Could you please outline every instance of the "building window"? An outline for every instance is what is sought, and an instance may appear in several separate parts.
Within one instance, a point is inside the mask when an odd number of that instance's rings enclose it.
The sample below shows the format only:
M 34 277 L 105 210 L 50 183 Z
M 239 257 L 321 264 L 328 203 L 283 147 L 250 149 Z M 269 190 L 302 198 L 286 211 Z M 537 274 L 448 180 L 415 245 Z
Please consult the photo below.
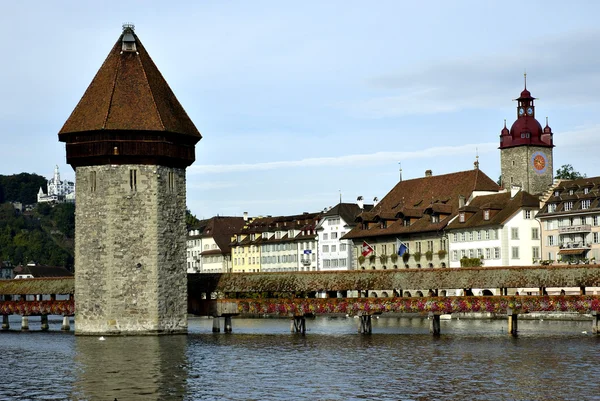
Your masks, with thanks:
M 347 244 L 343 243 L 341 243 L 340 246 L 340 251 L 346 251 L 347 249 Z
M 581 204 L 581 208 L 584 209 L 589 209 L 591 205 L 591 200 L 587 199 L 586 200 L 582 200 Z
M 552 204 L 548 204 L 548 212 L 555 212 L 557 207 L 557 204 L 553 203 Z
M 331 239 L 337 239 L 338 237 L 338 233 L 336 232 L 332 232 L 331 235 Z
M 331 245 L 331 252 L 336 252 L 336 245 Z
M 519 247 L 512 247 L 511 250 L 511 255 L 512 259 L 519 259 Z
M 549 235 L 548 237 L 547 235 L 547 245 L 550 246 L 554 246 L 555 244 L 555 237 L 553 235 Z
M 584 188 L 584 194 L 588 194 L 589 192 L 589 188 L 585 187 L 587 188 Z
M 481 240 L 482 238 L 482 231 L 477 231 L 477 240 Z
M 595 226 L 599 225 L 598 224 L 598 218 L 597 216 L 593 216 L 592 219 L 592 224 Z
M 465 221 L 465 214 L 466 213 L 462 212 L 460 213 L 459 214 L 459 222 L 464 223 Z
M 538 240 L 539 238 L 539 229 L 537 228 L 532 228 L 532 232 L 531 237 L 532 235 L 532 240 Z
M 473 232 L 469 232 L 468 234 L 469 238 L 469 241 L 473 241 L 474 239 L 474 237 Z
M 427 241 L 427 251 L 432 252 L 433 252 L 433 241 Z
M 457 261 L 458 259 L 458 251 L 454 250 L 453 252 L 452 250 L 452 259 L 453 261 Z
M 536 260 L 540 258 L 540 251 L 539 247 L 535 246 L 533 247 L 532 248 L 532 258 Z
M 527 219 L 531 219 L 532 217 L 532 215 L 531 210 L 524 210 L 524 218 Z
M 598 232 L 594 232 L 593 235 L 593 243 L 599 243 L 600 241 L 600 233 Z
M 569 190 L 569 195 L 574 195 L 574 190 L 572 189 Z
M 329 252 L 329 245 L 323 245 L 322 250 L 324 253 Z
M 572 210 L 573 206 L 573 202 L 571 201 L 567 202 L 565 202 L 564 205 L 564 209 L 565 211 L 569 211 Z
M 494 250 L 494 258 L 496 259 L 500 259 L 500 249 L 499 247 L 495 247 Z
M 485 239 L 488 240 L 491 238 L 491 230 L 487 229 L 489 230 L 485 230 Z
M 431 222 L 434 223 L 438 223 L 439 221 L 439 215 L 433 215 L 432 213 L 431 218 Z
M 491 248 L 486 248 L 485 251 L 485 259 L 491 259 L 492 253 L 492 252 Z
M 490 211 L 486 209 L 486 210 L 483 211 L 483 216 L 484 220 L 488 221 L 490 218 Z
M 416 243 L 416 252 L 422 253 L 421 252 L 421 243 L 422 242 L 418 241 Z
M 516 240 L 520 239 L 519 238 L 518 228 L 514 227 L 512 228 L 511 229 L 511 239 Z
M 135 169 L 130 169 L 130 187 L 131 191 L 136 191 L 137 189 L 137 170 Z
M 441 239 L 440 240 L 440 250 L 447 250 L 447 247 L 446 240 L 447 239 L 443 238 Z
M 328 240 L 328 233 L 324 233 L 323 236 L 323 240 Z

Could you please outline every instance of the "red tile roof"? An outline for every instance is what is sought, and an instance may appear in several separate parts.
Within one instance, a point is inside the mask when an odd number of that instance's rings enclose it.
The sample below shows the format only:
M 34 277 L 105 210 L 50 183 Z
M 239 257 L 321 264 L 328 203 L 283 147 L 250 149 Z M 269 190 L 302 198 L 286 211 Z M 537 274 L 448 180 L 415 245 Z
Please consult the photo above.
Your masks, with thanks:
M 496 192 L 501 188 L 479 169 L 475 169 L 461 172 L 401 181 L 368 213 L 362 213 L 357 219 L 367 222 L 375 220 L 376 216 L 381 215 L 388 216 L 393 213 L 398 219 L 384 227 L 380 225 L 371 224 L 371 227 L 365 229 L 362 224 L 356 225 L 343 239 L 363 238 L 381 236 L 409 234 L 436 231 L 443 229 L 451 218 L 458 212 L 459 202 L 459 196 L 470 197 L 473 191 L 485 191 Z M 437 214 L 441 217 L 437 222 L 432 219 L 431 213 Z M 405 225 L 405 218 L 410 218 L 410 225 Z
M 76 107 L 59 132 L 59 137 L 72 133 L 104 130 L 155 131 L 162 134 L 166 132 L 186 135 L 200 140 L 201 135 L 175 96 L 137 36 L 133 33 L 136 43 L 136 52 L 122 51 L 122 33 Z

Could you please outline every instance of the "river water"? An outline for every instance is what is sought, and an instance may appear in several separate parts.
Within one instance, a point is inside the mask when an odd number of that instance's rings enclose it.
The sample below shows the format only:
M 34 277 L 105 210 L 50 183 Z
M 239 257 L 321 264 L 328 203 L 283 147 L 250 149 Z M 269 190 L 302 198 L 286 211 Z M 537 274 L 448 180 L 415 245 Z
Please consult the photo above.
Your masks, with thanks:
M 519 335 L 516 339 L 506 334 L 506 320 L 454 320 L 441 322 L 441 337 L 429 335 L 429 320 L 420 318 L 383 317 L 373 320 L 373 335 L 357 334 L 358 319 L 320 317 L 307 320 L 307 332 L 304 336 L 290 333 L 290 321 L 286 319 L 233 319 L 233 334 L 212 333 L 212 319 L 194 318 L 189 321 L 190 335 L 163 337 L 107 337 L 104 342 L 95 337 L 76 337 L 71 333 L 60 333 L 61 318 L 50 319 L 51 332 L 44 333 L 32 331 L 39 328 L 39 318 L 30 318 L 31 333 L 0 332 L 0 400 L 278 400 L 600 400 L 600 337 L 590 335 L 591 323 L 587 321 L 560 322 L 547 320 L 519 321 Z M 19 328 L 19 319 L 11 316 L 11 328 Z

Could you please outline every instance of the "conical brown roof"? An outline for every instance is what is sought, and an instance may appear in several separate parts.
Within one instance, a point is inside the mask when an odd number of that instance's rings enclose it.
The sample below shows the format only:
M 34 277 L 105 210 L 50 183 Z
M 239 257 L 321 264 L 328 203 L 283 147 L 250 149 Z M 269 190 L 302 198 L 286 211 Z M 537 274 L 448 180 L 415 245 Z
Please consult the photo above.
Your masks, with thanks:
M 130 34 L 135 40 L 135 51 L 123 51 L 123 39 L 125 32 L 121 35 L 76 107 L 59 132 L 59 136 L 70 133 L 103 130 L 132 130 L 169 132 L 189 135 L 200 139 L 201 135 L 177 99 L 137 36 L 131 29 Z

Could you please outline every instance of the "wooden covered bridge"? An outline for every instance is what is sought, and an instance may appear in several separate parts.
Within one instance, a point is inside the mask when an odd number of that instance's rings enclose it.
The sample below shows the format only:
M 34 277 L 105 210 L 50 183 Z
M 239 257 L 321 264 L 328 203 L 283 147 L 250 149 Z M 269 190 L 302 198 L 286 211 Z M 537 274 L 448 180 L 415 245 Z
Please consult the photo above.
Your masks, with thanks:
M 317 314 L 344 314 L 360 316 L 360 330 L 365 333 L 371 332 L 371 316 L 383 313 L 411 313 L 431 316 L 431 332 L 439 334 L 439 316 L 443 314 L 485 312 L 508 315 L 510 333 L 517 334 L 517 314 L 533 312 L 574 312 L 593 315 L 592 332 L 598 333 L 598 320 L 600 309 L 600 294 L 589 294 L 590 287 L 600 287 L 600 265 L 561 265 L 551 266 L 432 269 L 414 269 L 358 271 L 274 273 L 188 274 L 188 313 L 215 317 L 213 331 L 220 331 L 220 318 L 224 317 L 226 333 L 232 330 L 231 317 L 240 314 L 291 316 L 294 331 L 305 332 L 305 317 Z M 63 278 L 6 280 L 0 282 L 0 313 L 3 317 L 3 330 L 9 329 L 8 315 L 19 315 L 23 317 L 22 329 L 28 329 L 28 316 L 42 316 L 42 330 L 48 330 L 47 315 L 64 315 L 63 329 L 69 330 L 69 317 L 76 313 L 74 295 L 74 278 Z M 497 296 L 473 296 L 470 289 L 493 289 Z M 535 288 L 535 295 L 515 294 L 515 288 Z M 462 289 L 463 296 L 452 296 L 450 289 Z M 563 294 L 557 292 L 566 288 L 575 289 L 575 293 Z M 326 294 L 325 299 L 316 294 Z

